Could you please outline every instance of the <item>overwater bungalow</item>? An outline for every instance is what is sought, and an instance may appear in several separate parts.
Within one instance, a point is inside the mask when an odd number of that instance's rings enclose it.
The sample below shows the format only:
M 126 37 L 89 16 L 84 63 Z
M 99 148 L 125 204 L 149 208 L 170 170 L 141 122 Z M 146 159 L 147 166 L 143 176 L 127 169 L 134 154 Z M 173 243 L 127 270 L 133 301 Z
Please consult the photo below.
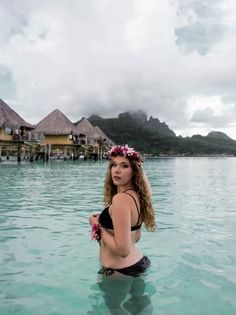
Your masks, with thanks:
M 72 158 L 77 158 L 79 154 L 78 150 L 79 148 L 79 143 L 77 142 L 78 134 L 74 125 L 60 110 L 56 109 L 39 122 L 35 127 L 35 132 L 38 138 L 43 138 L 41 145 L 44 146 L 47 151 L 48 156 L 54 156 L 58 158 L 62 157 L 65 159 L 69 157 Z
M 79 134 L 79 139 L 80 143 L 89 146 L 90 151 L 90 155 L 92 155 L 97 158 L 103 158 L 104 156 L 107 152 L 110 146 L 111 147 L 114 143 L 114 142 L 108 138 L 106 134 L 98 127 L 94 127 L 86 118 L 82 118 L 79 122 L 75 124 L 76 129 Z
M 100 139 L 102 139 L 104 143 L 107 147 L 111 147 L 115 144 L 114 141 L 111 140 L 100 128 L 101 127 L 95 126 L 94 128 L 96 133 L 98 134 Z
M 35 126 L 31 125 L 25 121 L 0 98 L 0 161 L 2 154 L 9 157 L 9 154 L 17 155 L 17 160 L 20 161 L 22 153 L 32 161 L 39 158 L 46 160 L 50 157 L 68 159 L 66 158 L 76 159 L 82 156 L 95 159 L 104 157 L 108 149 L 113 143 L 99 127 L 95 127 L 84 117 L 80 122 L 73 124 L 61 111 L 57 109 L 52 112 L 43 119 Z
M 7 104 L 0 98 L 0 162 L 2 157 L 2 153 L 8 159 L 10 154 L 16 154 L 18 160 L 20 160 L 22 151 L 26 154 L 26 151 L 31 150 L 31 143 L 30 145 L 31 137 L 31 131 L 35 128 L 30 124 L 28 123 L 22 118 Z
M 96 134 L 94 128 L 94 127 L 86 118 L 82 118 L 80 121 L 74 124 L 76 130 L 79 135 L 79 140 L 81 144 L 96 146 L 97 146 Z

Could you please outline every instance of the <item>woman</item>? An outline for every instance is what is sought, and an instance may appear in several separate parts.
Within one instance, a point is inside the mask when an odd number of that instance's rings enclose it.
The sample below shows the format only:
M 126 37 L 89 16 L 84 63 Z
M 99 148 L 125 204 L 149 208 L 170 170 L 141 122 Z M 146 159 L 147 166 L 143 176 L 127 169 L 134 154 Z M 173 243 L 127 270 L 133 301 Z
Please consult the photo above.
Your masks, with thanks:
M 109 158 L 110 160 L 107 174 L 105 179 L 104 192 L 104 200 L 107 207 L 99 214 L 90 216 L 89 221 L 92 227 L 92 237 L 100 242 L 100 262 L 102 267 L 98 273 L 106 276 L 119 275 L 123 275 L 136 277 L 143 273 L 150 265 L 150 261 L 148 257 L 144 256 L 136 246 L 136 242 L 141 238 L 141 227 L 143 223 L 149 231 L 154 231 L 156 226 L 152 204 L 150 187 L 146 178 L 144 175 L 141 163 L 143 162 L 141 155 L 132 148 L 125 146 L 115 145 L 109 152 Z

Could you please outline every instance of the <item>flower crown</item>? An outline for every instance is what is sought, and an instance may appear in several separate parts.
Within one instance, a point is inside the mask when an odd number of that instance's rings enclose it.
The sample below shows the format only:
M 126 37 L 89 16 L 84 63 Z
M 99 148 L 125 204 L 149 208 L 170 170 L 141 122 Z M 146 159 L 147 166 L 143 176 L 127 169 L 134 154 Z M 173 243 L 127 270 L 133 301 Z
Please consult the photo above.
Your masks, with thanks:
M 132 147 L 131 149 L 128 145 L 123 146 L 119 145 L 114 145 L 108 153 L 108 158 L 111 159 L 117 156 L 121 156 L 128 157 L 128 158 L 137 162 L 140 166 L 142 161 L 143 163 L 143 161 L 142 157 L 139 152 L 135 151 Z

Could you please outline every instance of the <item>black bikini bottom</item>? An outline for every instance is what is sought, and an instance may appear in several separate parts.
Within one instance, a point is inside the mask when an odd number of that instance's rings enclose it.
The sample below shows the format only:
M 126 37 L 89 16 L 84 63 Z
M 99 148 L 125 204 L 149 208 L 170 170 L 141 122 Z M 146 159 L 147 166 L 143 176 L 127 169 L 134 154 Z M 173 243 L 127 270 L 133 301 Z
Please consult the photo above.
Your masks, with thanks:
M 149 268 L 151 264 L 150 260 L 147 256 L 143 256 L 138 262 L 131 266 L 119 269 L 115 269 L 111 268 L 103 267 L 99 270 L 98 274 L 104 275 L 106 276 L 110 276 L 116 271 L 120 273 L 125 275 L 130 276 L 136 277 L 142 274 Z

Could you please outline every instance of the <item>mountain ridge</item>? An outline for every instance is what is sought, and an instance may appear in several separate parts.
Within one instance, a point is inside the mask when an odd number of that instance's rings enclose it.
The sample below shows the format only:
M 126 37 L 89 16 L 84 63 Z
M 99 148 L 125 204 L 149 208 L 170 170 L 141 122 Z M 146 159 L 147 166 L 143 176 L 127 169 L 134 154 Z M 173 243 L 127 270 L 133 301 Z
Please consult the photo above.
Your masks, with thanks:
M 155 155 L 215 155 L 219 154 L 224 155 L 231 155 L 236 156 L 236 141 L 232 139 L 227 135 L 218 131 L 211 131 L 207 136 L 195 135 L 188 137 L 177 136 L 169 127 L 165 122 L 160 122 L 159 118 L 153 118 L 151 115 L 149 119 L 144 111 L 136 111 L 132 112 L 128 111 L 119 114 L 117 118 L 103 118 L 95 114 L 91 115 L 88 119 L 94 126 L 96 125 L 102 129 L 108 137 L 112 139 L 115 143 L 124 144 L 128 144 L 135 147 L 138 150 L 144 153 L 149 153 Z

